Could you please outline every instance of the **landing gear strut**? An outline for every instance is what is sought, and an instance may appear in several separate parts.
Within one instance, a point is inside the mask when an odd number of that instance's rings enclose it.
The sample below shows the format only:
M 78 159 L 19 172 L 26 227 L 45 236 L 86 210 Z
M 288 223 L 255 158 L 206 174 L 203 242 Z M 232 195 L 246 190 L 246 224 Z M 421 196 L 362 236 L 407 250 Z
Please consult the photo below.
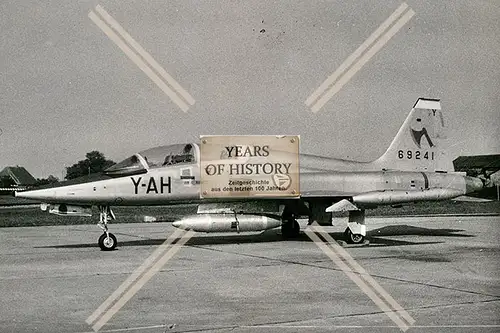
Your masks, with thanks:
M 102 229 L 104 233 L 100 236 L 98 240 L 98 244 L 102 251 L 110 251 L 114 249 L 117 245 L 117 240 L 115 236 L 111 233 L 108 230 L 107 224 L 110 218 L 115 219 L 115 215 L 111 210 L 109 206 L 98 206 L 100 213 L 100 220 L 98 226 Z
M 299 223 L 295 219 L 294 215 L 291 215 L 283 219 L 283 222 L 281 228 L 282 237 L 285 239 L 293 238 L 297 238 L 299 236 L 300 232 L 300 227 Z

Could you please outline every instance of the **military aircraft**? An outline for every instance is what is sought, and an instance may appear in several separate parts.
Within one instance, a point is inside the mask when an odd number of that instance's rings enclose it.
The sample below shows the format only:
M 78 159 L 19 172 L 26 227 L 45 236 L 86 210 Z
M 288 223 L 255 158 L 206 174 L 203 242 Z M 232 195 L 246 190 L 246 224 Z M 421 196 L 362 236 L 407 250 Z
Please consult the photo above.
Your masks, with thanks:
M 200 197 L 200 145 L 196 143 L 173 144 L 141 151 L 112 166 L 93 179 L 82 183 L 77 180 L 70 180 L 54 187 L 18 192 L 14 196 L 40 201 L 42 209 L 54 214 L 65 215 L 92 216 L 92 206 L 97 206 L 100 213 L 99 226 L 104 231 L 97 243 L 102 250 L 113 250 L 117 245 L 116 237 L 108 231 L 108 222 L 116 218 L 110 206 L 169 205 L 188 202 L 198 203 L 198 213 L 173 222 L 174 227 L 202 232 L 259 231 L 280 227 L 284 238 L 293 238 L 299 234 L 300 228 L 296 219 L 307 216 L 309 224 L 332 225 L 332 212 L 349 212 L 345 237 L 349 243 L 362 243 L 366 235 L 365 210 L 382 205 L 394 205 L 422 201 L 447 200 L 480 190 L 484 185 L 484 180 L 454 172 L 451 160 L 447 158 L 443 140 L 445 136 L 445 123 L 440 101 L 436 99 L 419 98 L 414 105 L 386 152 L 380 157 L 370 162 L 360 162 L 300 153 L 300 193 L 298 198 L 248 199 L 209 199 Z

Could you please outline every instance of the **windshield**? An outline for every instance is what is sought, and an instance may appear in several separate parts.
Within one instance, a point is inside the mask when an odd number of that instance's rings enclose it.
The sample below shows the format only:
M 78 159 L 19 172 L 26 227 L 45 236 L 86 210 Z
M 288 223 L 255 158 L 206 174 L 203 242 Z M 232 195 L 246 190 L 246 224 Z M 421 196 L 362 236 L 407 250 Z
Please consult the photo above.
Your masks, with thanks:
M 193 144 L 177 144 L 171 145 L 158 147 L 139 152 L 139 155 L 143 157 L 148 164 L 149 168 L 156 168 L 169 165 L 195 163 L 195 155 L 194 148 Z
M 116 164 L 105 170 L 105 173 L 109 175 L 126 175 L 142 173 L 146 172 L 145 168 L 137 156 L 134 155 Z

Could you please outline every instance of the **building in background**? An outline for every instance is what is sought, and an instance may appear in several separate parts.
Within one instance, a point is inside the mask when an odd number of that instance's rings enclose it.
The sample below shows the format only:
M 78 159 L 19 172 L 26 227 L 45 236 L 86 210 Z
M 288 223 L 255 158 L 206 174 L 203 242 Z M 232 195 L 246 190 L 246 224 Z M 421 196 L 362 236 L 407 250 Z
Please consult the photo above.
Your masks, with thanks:
M 0 173 L 0 192 L 11 192 L 15 190 L 19 190 L 27 188 L 35 185 L 37 181 L 24 167 L 16 166 L 10 166 L 4 168 Z

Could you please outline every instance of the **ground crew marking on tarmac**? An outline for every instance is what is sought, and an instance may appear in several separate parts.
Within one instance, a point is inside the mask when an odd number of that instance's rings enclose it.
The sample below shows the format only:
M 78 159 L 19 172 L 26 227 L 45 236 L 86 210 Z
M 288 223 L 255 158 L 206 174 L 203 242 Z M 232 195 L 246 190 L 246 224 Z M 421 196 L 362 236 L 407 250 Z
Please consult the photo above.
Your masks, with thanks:
M 189 110 L 189 105 L 194 105 L 195 101 L 191 95 L 153 59 L 151 55 L 138 44 L 123 28 L 120 24 L 98 4 L 95 9 L 99 16 L 93 11 L 89 12 L 88 16 L 138 67 L 175 103 L 185 112 Z M 165 83 L 157 74 L 159 74 L 175 91 L 175 92 L 168 86 Z M 132 47 L 137 53 L 137 54 L 130 48 Z M 121 35 L 121 39 L 117 34 Z M 128 46 L 125 42 L 128 42 Z M 156 74 L 153 69 L 157 72 Z
M 389 26 L 409 7 L 404 2 L 400 7 L 395 10 L 393 14 L 376 29 L 361 46 L 360 46 L 347 58 L 335 72 L 331 75 L 309 96 L 305 102 L 307 106 L 311 107 L 312 112 L 316 113 L 320 109 L 369 61 L 412 17 L 415 13 L 411 8 L 388 30 Z M 338 78 L 338 81 L 320 98 L 327 88 L 334 83 Z M 372 44 L 374 45 L 362 56 L 360 55 Z M 352 65 L 352 66 L 344 75 L 343 73 Z M 382 35 L 385 30 L 386 32 Z
M 134 271 L 108 298 L 87 318 L 86 323 L 90 325 L 95 322 L 92 328 L 96 332 L 110 320 L 114 314 L 115 314 L 158 272 L 180 249 L 195 233 L 194 231 L 187 231 L 180 229 L 176 229 L 143 263 L 143 264 Z M 119 297 L 120 297 L 116 303 L 109 309 L 110 305 Z M 160 259 L 156 260 L 163 252 L 164 254 Z M 174 245 L 173 242 L 178 239 Z M 170 249 L 167 248 L 172 245 Z M 103 314 L 106 309 L 108 310 Z M 147 268 L 148 270 L 144 273 Z
M 409 326 L 413 325 L 415 321 L 365 270 L 353 259 L 348 252 L 344 249 L 320 226 L 315 222 L 304 230 L 304 231 L 309 238 L 360 288 L 383 312 L 387 314 L 402 331 L 408 330 Z M 324 242 L 318 235 L 321 235 L 325 240 Z M 385 298 L 385 302 L 380 297 Z M 367 282 L 371 287 L 366 284 Z M 375 292 L 378 292 L 378 296 Z

